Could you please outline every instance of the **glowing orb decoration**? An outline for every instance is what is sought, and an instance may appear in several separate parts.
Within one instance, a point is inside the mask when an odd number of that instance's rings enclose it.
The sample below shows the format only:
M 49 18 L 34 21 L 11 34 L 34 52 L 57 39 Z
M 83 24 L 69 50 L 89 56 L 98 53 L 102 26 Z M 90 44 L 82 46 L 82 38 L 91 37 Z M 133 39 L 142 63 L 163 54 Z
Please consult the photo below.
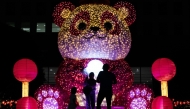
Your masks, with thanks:
M 127 104 L 126 102 L 127 106 L 126 105 L 127 109 L 151 109 L 151 105 L 153 98 L 153 91 L 147 86 L 143 84 L 138 84 L 140 85 L 133 85 L 129 90 L 127 93 Z
M 56 6 L 54 13 L 53 12 L 54 19 L 63 18 L 62 20 L 55 20 L 56 24 L 62 24 L 61 29 L 58 36 L 58 47 L 61 54 L 63 58 L 80 59 L 86 59 L 99 58 L 104 59 L 115 60 L 124 59 L 127 55 L 130 50 L 131 44 L 131 34 L 128 26 L 132 24 L 135 20 L 136 15 L 135 12 L 134 7 L 130 4 L 126 2 L 118 2 L 115 6 L 115 8 L 111 6 L 100 4 L 85 4 L 77 7 L 73 10 L 73 4 L 64 2 Z M 69 5 L 64 6 L 68 3 Z
M 103 67 L 103 63 L 99 60 L 94 60 L 90 61 L 87 65 L 87 66 L 84 70 L 84 72 L 88 74 L 88 76 L 90 72 L 94 72 L 95 76 L 95 79 L 99 73 L 99 72 L 103 70 L 102 67 Z
M 173 109 L 173 104 L 171 100 L 167 97 L 163 96 L 159 96 L 155 98 L 152 103 L 152 109 Z
M 73 59 L 65 59 L 61 64 L 56 75 L 56 84 L 64 90 L 65 92 L 70 93 L 70 89 L 74 86 L 77 87 L 78 95 L 77 93 L 79 99 L 78 100 L 80 106 L 84 106 L 85 105 L 84 101 L 85 102 L 84 96 L 82 93 L 83 86 L 86 75 L 83 71 L 87 67 L 89 62 L 93 62 L 94 59 L 75 60 Z M 111 61 L 112 60 L 96 59 L 102 62 L 103 64 L 108 63 L 110 66 L 110 71 L 114 73 L 116 76 L 118 83 L 113 86 L 114 99 L 112 103 L 112 105 L 117 106 L 123 106 L 126 104 L 125 99 L 126 99 L 124 95 L 126 95 L 127 91 L 131 86 L 133 82 L 133 77 L 132 72 L 128 64 L 123 60 Z M 64 102 L 67 102 L 67 99 L 64 99 Z M 97 86 L 98 88 L 98 85 Z M 98 93 L 98 90 L 97 91 Z
M 37 74 L 38 70 L 37 72 L 37 67 L 35 63 L 35 62 L 32 61 L 32 60 L 25 58 L 18 60 L 14 65 L 13 69 L 13 73 L 15 77 L 18 81 L 25 82 L 29 82 L 36 78 Z
M 176 72 L 176 67 L 174 63 L 174 62 L 167 58 L 161 58 L 157 59 L 152 65 L 152 69 L 151 67 L 152 71 L 152 75 L 155 76 L 153 77 L 159 81 L 168 81 L 170 80 L 175 76 Z
M 22 97 L 22 98 L 18 100 L 16 105 L 16 109 L 38 109 L 36 100 L 34 98 L 30 97 Z
M 38 109 L 63 109 L 63 100 L 64 98 L 63 93 L 58 87 L 49 85 L 44 85 L 40 86 L 38 90 L 35 93 L 35 97 L 37 101 L 38 105 Z

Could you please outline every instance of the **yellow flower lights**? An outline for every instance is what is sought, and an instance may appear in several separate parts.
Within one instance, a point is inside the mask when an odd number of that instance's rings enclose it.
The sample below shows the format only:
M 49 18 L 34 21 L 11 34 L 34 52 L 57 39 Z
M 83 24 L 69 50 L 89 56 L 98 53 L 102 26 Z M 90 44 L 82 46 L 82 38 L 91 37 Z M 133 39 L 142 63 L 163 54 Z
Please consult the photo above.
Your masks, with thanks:
M 131 35 L 128 26 L 134 22 L 135 18 L 135 12 L 133 7 L 131 4 L 124 2 L 119 2 L 113 7 L 107 5 L 99 4 L 85 4 L 75 8 L 71 3 L 65 3 L 67 8 L 60 8 L 60 6 L 64 6 L 62 2 L 57 8 L 55 8 L 54 16 L 55 23 L 62 27 L 59 33 L 58 40 L 58 47 L 61 54 L 63 58 L 82 59 L 97 58 L 113 60 L 124 59 L 127 55 L 130 49 L 131 45 Z M 64 20 L 55 20 L 55 19 L 61 18 Z M 62 25 L 59 25 L 61 21 Z

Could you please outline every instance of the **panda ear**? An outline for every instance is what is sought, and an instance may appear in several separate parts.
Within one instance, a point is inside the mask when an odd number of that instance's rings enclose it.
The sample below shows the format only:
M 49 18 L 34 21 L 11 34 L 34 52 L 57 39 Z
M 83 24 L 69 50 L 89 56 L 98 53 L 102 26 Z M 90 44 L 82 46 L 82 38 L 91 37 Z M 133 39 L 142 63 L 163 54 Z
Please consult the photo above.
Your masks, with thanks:
M 133 5 L 130 3 L 122 1 L 119 2 L 114 5 L 115 10 L 116 9 L 117 10 L 119 19 L 124 20 L 125 20 L 128 26 L 132 24 L 136 19 L 136 12 Z
M 55 6 L 53 14 L 52 14 L 54 22 L 57 26 L 61 27 L 63 23 L 65 20 L 66 19 L 70 16 L 70 14 L 75 8 L 75 6 L 70 2 L 62 2 L 60 3 Z

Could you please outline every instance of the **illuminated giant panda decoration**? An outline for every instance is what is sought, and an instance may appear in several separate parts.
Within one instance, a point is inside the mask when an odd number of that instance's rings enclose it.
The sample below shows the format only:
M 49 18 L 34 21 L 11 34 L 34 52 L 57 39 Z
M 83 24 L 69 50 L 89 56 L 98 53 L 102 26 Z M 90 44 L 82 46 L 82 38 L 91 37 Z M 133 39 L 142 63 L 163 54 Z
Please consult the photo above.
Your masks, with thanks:
M 136 15 L 133 5 L 127 2 L 120 2 L 116 3 L 113 7 L 108 4 L 105 0 L 96 0 L 96 2 L 83 3 L 82 2 L 80 6 L 76 7 L 70 2 L 62 2 L 57 5 L 53 13 L 54 23 L 61 28 L 58 34 L 58 47 L 61 54 L 64 60 L 61 64 L 57 72 L 56 77 L 56 84 L 66 93 L 65 96 L 69 95 L 70 90 L 73 86 L 77 87 L 78 91 L 77 96 L 80 107 L 85 105 L 84 95 L 82 93 L 83 84 L 86 74 L 92 71 L 97 76 L 98 72 L 101 70 L 104 63 L 108 63 L 110 66 L 110 70 L 116 75 L 118 83 L 113 86 L 113 91 L 114 95 L 112 103 L 113 106 L 126 106 L 126 100 L 125 96 L 128 90 L 131 86 L 133 82 L 133 75 L 131 69 L 127 63 L 124 59 L 130 51 L 131 43 L 131 34 L 129 28 L 130 25 L 135 21 Z M 68 103 L 68 99 L 64 99 L 65 107 Z M 95 72 L 89 68 L 101 69 Z M 100 62 L 90 65 L 89 63 L 96 62 Z

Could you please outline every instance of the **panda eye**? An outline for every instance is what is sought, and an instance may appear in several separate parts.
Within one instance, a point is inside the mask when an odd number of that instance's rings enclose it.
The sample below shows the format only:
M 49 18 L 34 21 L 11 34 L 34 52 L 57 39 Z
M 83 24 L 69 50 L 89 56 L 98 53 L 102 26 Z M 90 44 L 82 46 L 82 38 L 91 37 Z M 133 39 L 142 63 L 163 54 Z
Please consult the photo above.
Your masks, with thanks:
M 78 28 L 80 30 L 85 30 L 86 28 L 86 24 L 84 22 L 80 22 L 82 23 L 79 23 Z
M 109 22 L 105 22 L 104 24 L 104 28 L 108 31 L 112 29 L 112 24 Z

